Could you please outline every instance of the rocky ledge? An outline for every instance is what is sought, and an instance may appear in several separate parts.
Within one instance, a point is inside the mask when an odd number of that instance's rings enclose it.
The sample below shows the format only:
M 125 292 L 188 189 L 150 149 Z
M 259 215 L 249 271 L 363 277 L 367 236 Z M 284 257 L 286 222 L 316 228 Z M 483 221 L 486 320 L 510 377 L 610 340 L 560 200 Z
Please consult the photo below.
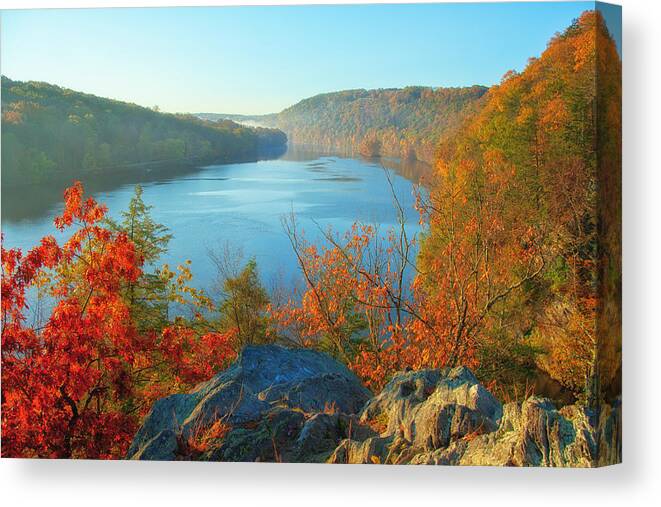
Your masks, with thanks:
M 346 367 L 322 353 L 305 349 L 290 349 L 272 345 L 246 348 L 232 366 L 188 393 L 169 396 L 156 402 L 136 435 L 128 453 L 130 459 L 155 460 L 193 459 L 213 461 L 257 461 L 410 464 L 547 466 L 591 467 L 616 463 L 621 460 L 621 407 L 619 402 L 603 406 L 598 413 L 574 404 L 557 409 L 548 398 L 531 397 L 522 403 L 502 404 L 465 368 L 401 372 L 374 397 Z

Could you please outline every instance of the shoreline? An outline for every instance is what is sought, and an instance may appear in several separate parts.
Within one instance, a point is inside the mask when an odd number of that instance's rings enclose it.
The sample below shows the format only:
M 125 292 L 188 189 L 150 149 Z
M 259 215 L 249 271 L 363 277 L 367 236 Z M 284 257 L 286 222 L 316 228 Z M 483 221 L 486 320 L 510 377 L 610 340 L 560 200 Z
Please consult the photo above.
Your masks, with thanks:
M 273 159 L 282 156 L 287 150 L 287 143 L 273 147 L 259 149 L 257 154 L 229 158 L 219 157 L 214 157 L 159 160 L 133 163 L 107 167 L 83 174 L 52 177 L 39 182 L 6 183 L 2 180 L 2 187 L 6 189 L 19 190 L 32 189 L 36 186 L 69 184 L 75 180 L 85 181 L 91 179 L 98 181 L 114 179 L 121 177 L 130 176 L 137 178 L 153 175 L 157 176 L 182 174 L 209 165 L 217 165 L 250 162 Z

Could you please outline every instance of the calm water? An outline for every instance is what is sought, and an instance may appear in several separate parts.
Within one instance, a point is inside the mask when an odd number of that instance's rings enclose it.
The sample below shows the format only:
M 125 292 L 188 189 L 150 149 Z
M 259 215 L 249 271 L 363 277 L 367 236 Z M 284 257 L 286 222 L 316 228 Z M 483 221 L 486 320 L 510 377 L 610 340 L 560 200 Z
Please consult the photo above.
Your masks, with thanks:
M 321 234 L 315 222 L 322 227 L 332 226 L 335 231 L 347 231 L 356 220 L 379 224 L 383 231 L 396 223 L 396 216 L 383 165 L 391 172 L 395 190 L 408 216 L 410 232 L 418 232 L 418 219 L 414 208 L 413 185 L 428 168 L 423 165 L 402 165 L 394 160 L 372 161 L 328 155 L 300 149 L 291 149 L 278 159 L 236 164 L 209 166 L 167 176 L 141 177 L 145 202 L 154 206 L 152 212 L 154 219 L 170 228 L 173 238 L 161 262 L 174 266 L 190 258 L 194 275 L 194 286 L 209 288 L 214 282 L 216 270 L 208 254 L 209 249 L 222 250 L 224 245 L 241 249 L 246 259 L 252 257 L 256 258 L 264 284 L 271 285 L 277 280 L 288 285 L 298 276 L 298 267 L 281 224 L 281 218 L 293 211 L 300 227 L 309 240 L 319 239 Z M 62 211 L 61 188 L 48 186 L 21 192 L 3 192 L 2 227 L 6 246 L 27 249 L 35 245 L 42 236 L 54 233 L 53 218 Z M 107 205 L 113 218 L 126 208 L 138 180 L 124 175 L 119 181 L 87 179 L 84 183 L 97 199 Z

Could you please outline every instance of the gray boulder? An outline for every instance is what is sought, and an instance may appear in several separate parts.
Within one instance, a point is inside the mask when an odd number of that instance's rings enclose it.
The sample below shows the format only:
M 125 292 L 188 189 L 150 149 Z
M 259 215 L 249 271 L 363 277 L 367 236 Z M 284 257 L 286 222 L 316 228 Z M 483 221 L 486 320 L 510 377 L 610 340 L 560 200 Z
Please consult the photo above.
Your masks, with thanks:
M 387 420 L 385 435 L 399 435 L 414 446 L 430 450 L 445 447 L 452 441 L 472 433 L 487 433 L 495 430 L 502 413 L 502 406 L 479 382 L 467 368 L 461 367 L 448 370 L 426 370 L 401 374 L 395 377 L 380 394 L 368 402 L 360 417 L 361 423 L 368 424 L 372 421 Z
M 288 418 L 293 425 L 304 422 L 291 412 L 305 413 L 326 411 L 347 414 L 357 413 L 372 395 L 347 368 L 323 353 L 307 349 L 290 349 L 275 345 L 245 347 L 234 364 L 208 381 L 200 384 L 190 393 L 172 395 L 156 402 L 137 433 L 128 451 L 128 457 L 134 459 L 168 460 L 179 458 L 182 444 L 219 420 L 233 429 L 224 440 L 237 442 L 240 436 L 239 430 L 246 432 L 264 430 L 264 418 L 278 408 L 278 417 Z M 255 459 L 256 454 L 247 452 L 243 459 L 238 450 L 231 451 L 226 444 L 221 455 L 233 460 Z M 219 457 L 217 448 L 213 456 Z
M 356 439 L 342 443 L 330 458 L 330 462 L 361 463 L 404 463 L 410 461 L 417 454 L 447 448 L 452 442 L 470 435 L 478 435 L 495 431 L 502 415 L 502 405 L 479 382 L 468 368 L 459 367 L 453 369 L 413 371 L 399 374 L 389 382 L 381 393 L 368 402 L 360 415 L 360 422 L 380 433 L 379 438 L 372 438 L 361 442 Z
M 306 414 L 301 411 L 278 407 L 266 413 L 256 426 L 234 428 L 208 452 L 198 458 L 202 460 L 217 461 L 276 462 L 296 462 L 321 463 L 326 462 L 340 441 L 353 437 L 366 438 L 374 433 L 367 428 L 362 428 L 354 415 L 335 413 L 331 414 L 325 413 Z
M 464 465 L 502 465 L 525 466 L 577 467 L 603 466 L 621 462 L 621 414 L 619 400 L 613 406 L 603 405 L 598 413 L 580 405 L 570 405 L 558 409 L 546 398 L 531 397 L 520 404 L 512 403 L 505 406 L 504 417 L 498 430 L 491 434 L 479 437 L 468 443 L 458 463 Z

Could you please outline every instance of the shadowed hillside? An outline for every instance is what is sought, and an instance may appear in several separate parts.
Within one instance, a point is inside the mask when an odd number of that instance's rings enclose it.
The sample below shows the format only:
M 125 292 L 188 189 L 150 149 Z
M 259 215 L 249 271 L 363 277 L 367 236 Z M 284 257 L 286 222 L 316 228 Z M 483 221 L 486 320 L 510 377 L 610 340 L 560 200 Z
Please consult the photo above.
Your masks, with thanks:
M 45 83 L 13 81 L 2 76 L 2 183 L 6 185 L 22 185 L 57 180 L 68 180 L 90 174 L 114 172 L 120 169 L 135 171 L 160 163 L 231 161 L 255 158 L 262 152 L 283 147 L 287 137 L 281 132 L 270 129 L 253 129 L 241 126 L 231 121 L 206 122 L 192 116 L 166 114 L 136 105 L 89 95 Z

